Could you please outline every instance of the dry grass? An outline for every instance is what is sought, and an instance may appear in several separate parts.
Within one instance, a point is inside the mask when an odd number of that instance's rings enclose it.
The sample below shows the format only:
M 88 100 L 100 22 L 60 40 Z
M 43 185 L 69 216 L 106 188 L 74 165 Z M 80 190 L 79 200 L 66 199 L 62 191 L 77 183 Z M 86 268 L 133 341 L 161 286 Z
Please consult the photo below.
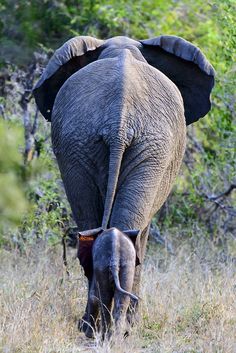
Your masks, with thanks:
M 149 250 L 145 265 L 142 283 L 141 321 L 126 340 L 116 338 L 112 344 L 106 342 L 102 345 L 98 336 L 94 341 L 87 339 L 77 331 L 77 319 L 83 314 L 86 298 L 86 283 L 79 265 L 74 258 L 75 252 L 71 250 L 69 256 L 69 261 L 71 265 L 71 279 L 66 278 L 62 265 L 60 249 L 50 250 L 39 245 L 28 250 L 27 255 L 21 256 L 16 252 L 0 251 L 1 276 L 1 309 L 0 322 L 1 342 L 0 351 L 6 353 L 14 353 L 18 352 L 29 353 L 51 353 L 104 352 L 125 353 L 131 352 L 180 353 L 232 353 L 236 352 L 235 331 L 236 326 L 235 273 L 232 262 L 218 263 L 210 257 L 203 256 L 200 248 L 193 254 L 189 251 L 189 246 L 183 246 L 176 256 L 171 256 L 153 247 Z

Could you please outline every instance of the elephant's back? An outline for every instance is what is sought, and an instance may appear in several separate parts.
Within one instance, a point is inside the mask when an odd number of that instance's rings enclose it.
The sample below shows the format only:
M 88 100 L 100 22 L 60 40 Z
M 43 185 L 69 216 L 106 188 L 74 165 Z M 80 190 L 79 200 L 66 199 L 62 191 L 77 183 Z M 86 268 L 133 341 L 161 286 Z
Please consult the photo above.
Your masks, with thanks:
M 176 86 L 162 73 L 144 62 L 139 61 L 133 58 L 129 54 L 116 58 L 99 60 L 85 67 L 70 77 L 61 88 L 56 98 L 52 115 L 52 141 L 67 193 L 77 224 L 81 230 L 100 227 L 104 208 L 109 170 L 109 159 L 112 143 L 118 139 L 125 143 L 125 152 L 123 156 L 112 214 L 109 225 L 122 229 L 143 229 L 152 214 L 160 208 L 170 190 L 173 179 L 177 173 L 181 162 L 185 145 L 185 122 L 182 98 Z
M 119 69 L 116 64 L 116 59 L 109 59 L 105 60 L 99 60 L 90 64 L 72 75 L 63 85 L 59 91 L 56 98 L 52 114 L 52 123 L 62 119 L 64 123 L 69 122 L 69 121 L 74 125 L 78 123 L 90 124 L 94 122 L 98 124 L 103 122 L 104 112 L 108 110 L 111 105 L 116 105 L 119 99 L 118 94 L 122 89 L 122 83 L 120 79 L 120 74 Z
M 167 129 L 177 129 L 185 123 L 182 98 L 176 86 L 163 74 L 158 70 L 152 67 L 146 63 L 135 59 L 128 51 L 115 58 L 102 59 L 90 64 L 74 74 L 66 81 L 60 90 L 56 98 L 53 110 L 52 119 L 52 130 L 54 130 L 54 125 L 60 131 L 67 134 L 71 133 L 79 139 L 90 140 L 99 136 L 107 140 L 111 140 L 120 134 L 122 139 L 127 140 L 127 144 L 132 140 L 140 136 L 149 132 L 157 132 L 163 129 L 163 125 Z

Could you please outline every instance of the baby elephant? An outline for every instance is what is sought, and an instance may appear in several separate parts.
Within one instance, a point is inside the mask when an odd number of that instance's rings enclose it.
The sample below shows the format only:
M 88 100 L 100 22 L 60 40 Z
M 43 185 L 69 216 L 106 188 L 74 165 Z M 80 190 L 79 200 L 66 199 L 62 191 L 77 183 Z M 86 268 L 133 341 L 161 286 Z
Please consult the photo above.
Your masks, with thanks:
M 111 325 L 111 312 L 113 303 L 112 316 L 118 333 L 124 325 L 128 308 L 131 300 L 133 306 L 136 306 L 138 302 L 138 297 L 131 293 L 133 285 L 135 269 L 135 265 L 139 263 L 137 242 L 137 238 L 139 231 L 135 230 L 126 231 L 122 232 L 114 227 L 104 231 L 95 230 L 91 232 L 84 232 L 80 233 L 80 242 L 87 241 L 94 241 L 92 245 L 93 277 L 88 296 L 87 313 L 87 317 L 88 325 L 84 335 L 92 338 L 100 308 L 101 320 L 101 327 L 103 336 L 108 333 Z

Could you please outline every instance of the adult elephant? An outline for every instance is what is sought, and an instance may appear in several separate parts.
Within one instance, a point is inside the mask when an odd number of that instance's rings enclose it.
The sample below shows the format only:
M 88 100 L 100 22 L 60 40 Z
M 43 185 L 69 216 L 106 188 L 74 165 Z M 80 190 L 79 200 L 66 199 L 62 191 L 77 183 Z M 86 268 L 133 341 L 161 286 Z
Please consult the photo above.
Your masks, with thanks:
M 161 36 L 147 40 L 136 41 L 126 37 L 115 37 L 104 41 L 85 36 L 78 36 L 70 40 L 57 50 L 49 62 L 42 76 L 34 88 L 34 94 L 38 107 L 46 119 L 51 121 L 53 149 L 57 159 L 66 191 L 78 228 L 82 231 L 98 228 L 116 227 L 121 230 L 140 229 L 140 252 L 138 256 L 142 262 L 144 256 L 150 220 L 166 200 L 179 169 L 185 151 L 186 125 L 190 124 L 202 117 L 210 110 L 210 93 L 214 84 L 214 70 L 200 50 L 185 40 L 175 36 Z M 90 252 L 91 242 L 80 243 L 80 261 L 90 282 L 92 275 L 91 259 Z M 137 265 L 134 291 L 137 295 L 140 279 L 140 266 Z

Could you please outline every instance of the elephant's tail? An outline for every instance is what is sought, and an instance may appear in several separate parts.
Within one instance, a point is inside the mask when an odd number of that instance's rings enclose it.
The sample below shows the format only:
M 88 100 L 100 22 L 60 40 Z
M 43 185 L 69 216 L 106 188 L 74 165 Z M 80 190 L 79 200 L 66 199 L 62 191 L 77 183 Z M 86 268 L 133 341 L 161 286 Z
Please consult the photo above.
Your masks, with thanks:
M 109 166 L 109 171 L 107 188 L 105 202 L 103 217 L 102 224 L 102 229 L 107 229 L 115 196 L 119 175 L 122 159 L 125 148 L 125 146 L 120 143 L 119 145 L 118 142 L 116 146 L 112 145 L 111 145 L 110 149 Z
M 117 290 L 123 294 L 127 295 L 136 302 L 138 302 L 139 298 L 135 295 L 125 290 L 120 286 L 120 282 L 119 278 L 118 269 L 114 267 L 111 267 L 113 277 L 115 284 Z

